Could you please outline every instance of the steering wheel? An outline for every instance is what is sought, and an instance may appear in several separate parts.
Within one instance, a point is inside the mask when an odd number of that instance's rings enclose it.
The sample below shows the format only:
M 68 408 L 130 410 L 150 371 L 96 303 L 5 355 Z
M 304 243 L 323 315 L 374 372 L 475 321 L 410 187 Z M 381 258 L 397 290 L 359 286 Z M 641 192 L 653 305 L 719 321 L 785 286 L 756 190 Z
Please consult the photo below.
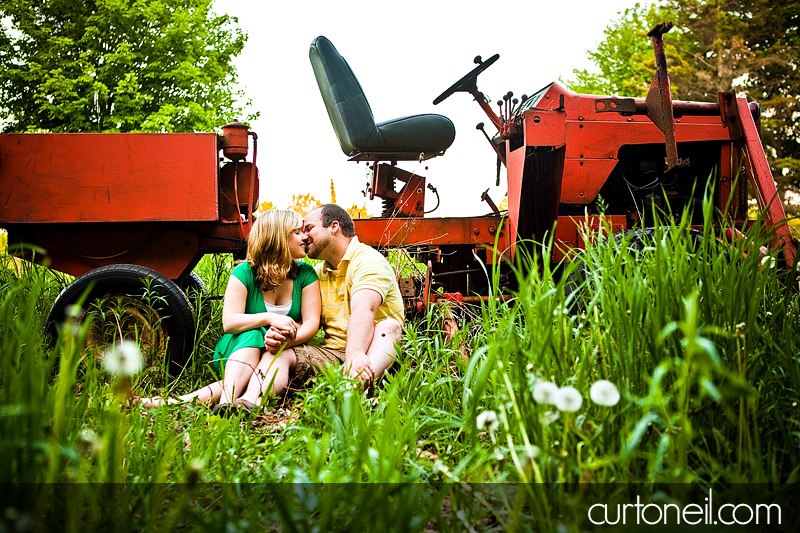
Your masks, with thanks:
M 438 104 L 456 92 L 472 92 L 477 90 L 477 83 L 476 85 L 477 76 L 499 59 L 499 54 L 495 54 L 483 63 L 478 55 L 474 61 L 479 65 L 442 93 L 433 102 L 433 106 Z

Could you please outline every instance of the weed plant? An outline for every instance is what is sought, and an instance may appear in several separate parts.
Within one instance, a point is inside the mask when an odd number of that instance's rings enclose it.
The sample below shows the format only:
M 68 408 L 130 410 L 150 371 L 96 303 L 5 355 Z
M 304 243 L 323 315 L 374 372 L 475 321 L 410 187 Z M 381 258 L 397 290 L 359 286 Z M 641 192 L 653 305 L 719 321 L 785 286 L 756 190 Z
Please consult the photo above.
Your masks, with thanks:
M 235 530 L 281 526 L 296 530 L 492 530 L 580 531 L 590 527 L 584 509 L 591 502 L 667 497 L 687 503 L 697 487 L 721 490 L 747 483 L 796 489 L 800 476 L 800 308 L 796 268 L 782 269 L 756 251 L 767 242 L 756 229 L 740 242 L 729 243 L 708 223 L 700 234 L 691 234 L 687 219 L 615 238 L 586 234 L 592 245 L 557 275 L 535 255 L 517 261 L 518 290 L 510 303 L 489 299 L 452 340 L 445 337 L 438 308 L 407 324 L 393 372 L 373 391 L 365 391 L 333 369 L 322 373 L 292 400 L 288 424 L 268 425 L 245 413 L 222 419 L 200 405 L 179 405 L 150 410 L 130 405 L 130 395 L 179 394 L 216 379 L 207 362 L 220 331 L 221 300 L 197 296 L 198 334 L 190 364 L 176 381 L 108 375 L 82 348 L 87 325 L 71 324 L 55 347 L 44 345 L 40 332 L 56 285 L 44 269 L 34 268 L 20 275 L 0 271 L 0 430 L 0 462 L 6 528 L 78 530 Z M 205 259 L 197 269 L 213 296 L 223 293 L 232 262 L 228 255 Z

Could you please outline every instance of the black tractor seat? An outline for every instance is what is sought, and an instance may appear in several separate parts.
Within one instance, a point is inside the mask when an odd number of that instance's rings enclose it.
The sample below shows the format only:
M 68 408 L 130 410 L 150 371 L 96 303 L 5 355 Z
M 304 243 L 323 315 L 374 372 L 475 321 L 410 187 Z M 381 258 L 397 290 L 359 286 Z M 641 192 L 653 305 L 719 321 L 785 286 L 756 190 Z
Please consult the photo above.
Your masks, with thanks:
M 359 83 L 347 62 L 326 37 L 320 36 L 312 42 L 309 54 L 315 76 L 333 127 L 343 152 L 355 161 L 403 161 L 427 159 L 440 155 L 454 142 L 455 128 L 451 120 L 439 114 L 421 114 L 394 119 L 376 124 L 369 104 Z

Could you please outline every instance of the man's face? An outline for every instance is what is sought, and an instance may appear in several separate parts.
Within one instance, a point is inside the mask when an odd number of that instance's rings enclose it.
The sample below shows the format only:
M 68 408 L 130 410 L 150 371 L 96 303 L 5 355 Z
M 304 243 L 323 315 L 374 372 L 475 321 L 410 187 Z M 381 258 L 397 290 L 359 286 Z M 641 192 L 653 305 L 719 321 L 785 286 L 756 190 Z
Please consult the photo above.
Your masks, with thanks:
M 315 210 L 308 214 L 304 222 L 303 230 L 304 242 L 308 256 L 313 259 L 320 259 L 331 242 L 331 238 L 330 227 L 325 229 L 322 225 L 321 211 Z

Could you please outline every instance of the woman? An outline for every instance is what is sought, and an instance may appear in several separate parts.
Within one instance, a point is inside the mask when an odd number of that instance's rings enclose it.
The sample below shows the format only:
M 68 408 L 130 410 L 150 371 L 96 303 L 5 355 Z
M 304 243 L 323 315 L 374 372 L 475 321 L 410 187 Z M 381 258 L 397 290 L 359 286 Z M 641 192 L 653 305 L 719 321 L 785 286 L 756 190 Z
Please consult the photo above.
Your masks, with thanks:
M 319 327 L 321 308 L 319 283 L 312 266 L 296 261 L 306 256 L 301 217 L 293 211 L 281 210 L 270 210 L 259 216 L 250 232 L 246 261 L 239 264 L 232 272 L 225 292 L 222 315 L 222 323 L 225 334 L 215 347 L 214 364 L 224 366 L 223 380 L 219 381 L 176 399 L 142 398 L 141 403 L 146 407 L 153 407 L 167 403 L 195 401 L 203 403 L 219 399 L 220 407 L 234 402 L 249 409 L 256 405 L 269 386 L 272 391 L 283 390 L 289 383 L 289 362 L 283 356 L 265 349 L 264 337 L 268 328 L 275 328 L 290 339 L 282 348 L 306 343 L 315 335 Z

